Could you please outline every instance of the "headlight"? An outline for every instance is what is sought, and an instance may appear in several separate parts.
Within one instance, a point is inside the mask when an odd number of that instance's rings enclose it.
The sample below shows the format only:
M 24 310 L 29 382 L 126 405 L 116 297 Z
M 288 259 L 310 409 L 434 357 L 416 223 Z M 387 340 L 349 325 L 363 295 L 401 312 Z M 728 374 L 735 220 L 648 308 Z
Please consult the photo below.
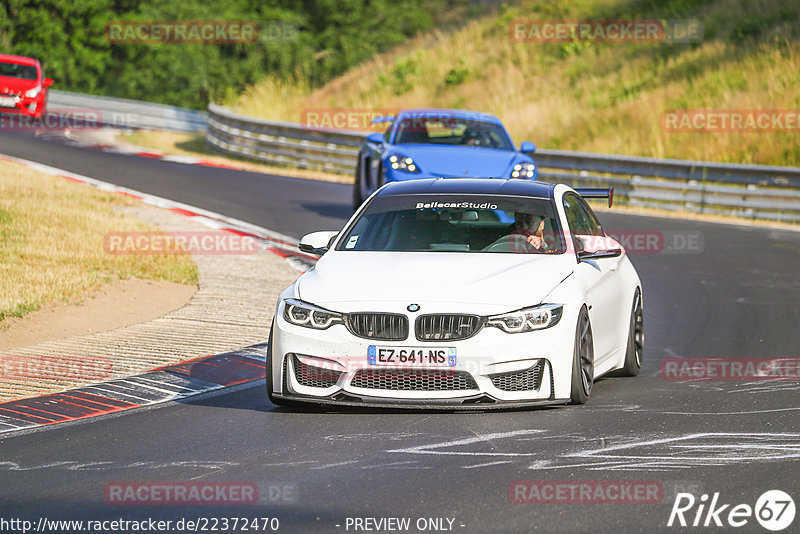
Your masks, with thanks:
M 532 163 L 522 163 L 520 164 L 515 164 L 512 171 L 511 176 L 513 178 L 533 178 L 535 171 L 535 165 Z
M 546 304 L 542 305 L 523 309 L 508 313 L 488 317 L 486 325 L 493 326 L 501 329 L 507 333 L 521 333 L 548 328 L 558 323 L 562 315 L 563 306 L 554 304 Z
M 419 169 L 412 158 L 404 156 L 398 155 L 391 155 L 388 160 L 390 165 L 392 169 L 399 170 L 412 173 L 420 173 Z
M 335 324 L 343 324 L 342 315 L 295 299 L 285 299 L 283 316 L 286 321 L 295 325 L 318 329 L 326 329 Z
M 32 89 L 25 92 L 25 96 L 29 98 L 35 98 L 40 93 L 41 89 L 41 87 L 36 87 Z

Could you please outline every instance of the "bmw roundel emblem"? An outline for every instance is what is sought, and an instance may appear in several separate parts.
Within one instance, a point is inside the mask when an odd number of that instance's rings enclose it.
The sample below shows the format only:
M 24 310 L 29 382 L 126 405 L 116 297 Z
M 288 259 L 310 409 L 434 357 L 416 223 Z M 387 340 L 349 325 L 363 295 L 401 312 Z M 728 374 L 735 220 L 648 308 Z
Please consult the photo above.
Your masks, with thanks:
M 417 304 L 410 304 L 409 306 L 408 304 L 407 310 L 410 312 L 416 312 L 420 310 L 420 306 Z

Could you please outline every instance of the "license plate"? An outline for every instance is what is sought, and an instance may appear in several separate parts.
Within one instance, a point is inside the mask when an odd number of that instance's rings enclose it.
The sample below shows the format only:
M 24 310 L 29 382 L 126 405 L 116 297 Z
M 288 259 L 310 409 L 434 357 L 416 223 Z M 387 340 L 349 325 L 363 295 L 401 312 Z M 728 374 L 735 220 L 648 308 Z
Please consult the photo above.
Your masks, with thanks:
M 15 107 L 16 105 L 16 99 L 13 97 L 0 97 L 0 106 L 5 107 Z
M 368 364 L 379 366 L 409 366 L 432 367 L 452 367 L 457 365 L 456 347 L 398 347 L 376 346 L 368 346 Z

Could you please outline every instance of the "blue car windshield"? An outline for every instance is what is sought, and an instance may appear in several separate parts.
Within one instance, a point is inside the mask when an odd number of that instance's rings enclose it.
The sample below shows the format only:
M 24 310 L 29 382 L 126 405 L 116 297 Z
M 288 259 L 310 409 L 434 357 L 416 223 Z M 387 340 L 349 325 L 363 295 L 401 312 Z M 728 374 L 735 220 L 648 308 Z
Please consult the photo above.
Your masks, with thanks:
M 557 254 L 565 251 L 563 235 L 559 228 L 551 200 L 543 198 L 525 198 L 485 195 L 394 195 L 376 198 L 350 227 L 336 249 L 343 251 L 371 251 L 493 253 Z
M 503 128 L 498 124 L 479 120 L 446 116 L 424 116 L 420 117 L 407 117 L 402 119 L 397 126 L 394 144 L 422 144 L 445 145 L 457 145 L 508 150 L 514 150 L 512 143 Z

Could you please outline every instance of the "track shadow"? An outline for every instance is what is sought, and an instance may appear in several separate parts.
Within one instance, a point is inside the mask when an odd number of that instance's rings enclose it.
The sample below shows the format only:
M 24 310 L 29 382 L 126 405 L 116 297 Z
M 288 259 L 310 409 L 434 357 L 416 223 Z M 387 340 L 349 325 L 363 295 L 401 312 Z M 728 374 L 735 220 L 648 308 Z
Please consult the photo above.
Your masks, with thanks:
M 479 407 L 412 407 L 406 408 L 369 406 L 305 404 L 294 406 L 278 406 L 267 400 L 265 381 L 261 379 L 250 382 L 243 388 L 237 388 L 232 391 L 225 391 L 215 394 L 187 398 L 177 401 L 183 404 L 219 408 L 242 409 L 266 413 L 285 414 L 336 414 L 347 415 L 360 414 L 367 415 L 392 414 L 474 413 L 535 411 L 557 409 L 566 405 L 557 405 L 527 406 L 511 405 L 507 406 L 489 405 Z
M 353 215 L 352 206 L 345 204 L 323 203 L 304 203 L 299 205 L 305 209 L 322 216 L 343 220 L 347 220 Z

